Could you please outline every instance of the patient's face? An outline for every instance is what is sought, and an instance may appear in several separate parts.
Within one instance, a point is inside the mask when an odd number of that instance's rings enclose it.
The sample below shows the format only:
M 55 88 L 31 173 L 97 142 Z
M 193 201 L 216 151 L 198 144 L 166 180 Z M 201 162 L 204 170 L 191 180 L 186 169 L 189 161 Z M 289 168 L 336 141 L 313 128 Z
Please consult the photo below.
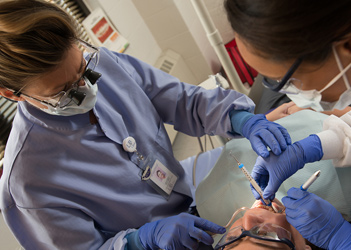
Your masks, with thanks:
M 231 228 L 242 226 L 245 230 L 249 230 L 255 226 L 264 223 L 269 223 L 277 225 L 285 229 L 291 233 L 291 241 L 295 246 L 296 250 L 309 249 L 311 248 L 305 245 L 305 240 L 301 235 L 293 226 L 288 223 L 284 210 L 284 207 L 276 198 L 273 204 L 279 212 L 279 210 L 284 212 L 279 213 L 275 213 L 272 208 L 264 206 L 261 201 L 257 201 L 253 204 L 252 208 L 245 212 L 244 216 L 235 221 Z M 245 237 L 225 247 L 226 250 L 229 249 L 289 249 L 288 245 L 283 243 L 271 242 L 260 240 L 250 237 Z M 229 233 L 227 237 L 230 237 Z

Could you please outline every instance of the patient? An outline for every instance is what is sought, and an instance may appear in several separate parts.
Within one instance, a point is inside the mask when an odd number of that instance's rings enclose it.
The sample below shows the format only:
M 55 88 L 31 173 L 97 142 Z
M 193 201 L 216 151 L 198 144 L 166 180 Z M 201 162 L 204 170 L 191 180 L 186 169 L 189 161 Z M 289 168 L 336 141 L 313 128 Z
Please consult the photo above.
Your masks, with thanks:
M 294 249 L 298 250 L 311 249 L 311 247 L 306 244 L 305 240 L 297 230 L 287 222 L 284 210 L 284 207 L 281 202 L 276 199 L 272 204 L 280 213 L 275 213 L 272 208 L 263 205 L 261 201 L 256 201 L 251 208 L 242 208 L 237 210 L 237 214 L 234 219 L 235 221 L 231 228 L 227 231 L 216 245 L 215 249 Z
M 231 153 L 251 172 L 256 160 L 257 155 L 252 149 L 249 142 L 247 142 L 243 139 L 235 139 L 228 142 L 224 147 L 219 158 L 212 169 L 198 186 L 195 193 L 197 210 L 200 216 L 213 222 L 219 225 L 226 225 L 230 219 L 234 211 L 244 206 L 249 208 L 256 201 L 251 191 L 250 184 L 231 155 Z M 280 200 L 287 195 L 287 191 L 292 187 L 300 187 L 313 174 L 318 170 L 321 170 L 321 175 L 309 188 L 309 192 L 313 193 L 332 204 L 343 216 L 345 220 L 351 221 L 351 183 L 349 179 L 351 175 L 351 168 L 335 168 L 331 160 L 326 160 L 318 162 L 306 164 L 306 166 L 295 174 L 287 179 L 280 187 L 275 197 Z M 309 110 L 304 110 L 287 116 L 276 121 L 287 129 L 293 141 L 297 141 L 311 134 L 318 132 L 322 130 L 323 122 L 327 115 Z M 258 218 L 271 219 L 279 218 L 282 216 L 260 209 L 255 209 Z M 248 244 L 253 240 L 252 237 L 246 237 L 238 241 L 240 244 Z M 292 234 L 294 242 L 298 239 L 294 232 Z M 284 224 L 274 223 L 283 226 L 286 221 L 284 215 Z M 199 172 L 202 165 L 198 165 Z M 284 244 L 287 249 L 289 249 L 288 245 Z

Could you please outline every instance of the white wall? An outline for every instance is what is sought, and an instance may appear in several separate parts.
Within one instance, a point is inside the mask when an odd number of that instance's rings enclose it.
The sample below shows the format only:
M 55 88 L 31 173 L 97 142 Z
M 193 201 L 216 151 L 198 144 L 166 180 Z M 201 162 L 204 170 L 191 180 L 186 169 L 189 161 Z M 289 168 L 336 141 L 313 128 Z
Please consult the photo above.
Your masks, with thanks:
M 179 54 L 187 66 L 192 77 L 186 79 L 195 79 L 189 83 L 197 84 L 207 79 L 210 74 L 217 73 L 221 67 L 218 58 L 210 44 L 192 5 L 190 0 L 100 0 L 96 1 L 90 0 L 84 0 L 88 6 L 94 8 L 98 5 L 104 9 L 111 21 L 121 33 L 125 37 L 129 40 L 131 46 L 127 49 L 126 53 L 136 57 L 150 64 L 154 65 L 157 59 L 164 52 L 169 49 Z M 223 0 L 204 0 L 216 26 L 223 38 L 226 43 L 234 37 L 226 19 L 222 5 Z
M 175 3 L 177 1 L 169 0 L 153 0 L 149 1 L 141 0 L 133 0 L 133 1 L 139 12 L 150 29 L 162 51 L 169 49 L 181 55 L 182 59 L 189 69 L 195 81 L 189 83 L 197 84 L 207 78 L 208 75 L 211 74 L 211 70 L 205 61 L 203 56 L 186 24 L 183 19 Z
M 143 19 L 138 11 L 132 1 L 128 0 L 98 0 L 100 5 L 108 16 L 111 21 L 116 27 L 122 35 L 131 43 L 126 52 L 126 53 L 136 57 L 143 61 L 148 63 L 152 65 L 155 63 L 162 51 L 157 42 L 151 33 L 148 27 L 145 23 Z
M 219 72 L 221 66 L 217 56 L 215 52 L 210 44 L 206 34 L 198 17 L 192 5 L 191 1 L 180 1 L 174 0 L 181 15 L 193 37 L 205 60 L 213 72 Z M 224 43 L 226 43 L 233 39 L 233 33 L 231 28 L 224 13 L 223 0 L 203 0 L 216 27 L 221 35 L 223 39 Z

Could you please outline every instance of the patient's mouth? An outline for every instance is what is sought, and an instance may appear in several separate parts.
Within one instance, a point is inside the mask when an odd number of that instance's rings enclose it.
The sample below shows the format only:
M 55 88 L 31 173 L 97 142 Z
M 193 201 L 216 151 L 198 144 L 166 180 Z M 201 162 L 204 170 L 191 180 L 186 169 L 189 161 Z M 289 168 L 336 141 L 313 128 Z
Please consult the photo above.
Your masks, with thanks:
M 268 206 L 264 205 L 262 201 L 260 200 L 256 200 L 253 204 L 251 208 L 259 208 L 267 210 L 272 212 L 275 213 L 275 212 L 271 206 Z M 273 205 L 274 207 L 278 212 L 278 213 L 282 213 L 285 210 L 283 205 L 279 202 L 280 203 L 273 201 L 272 203 L 272 207 Z
M 274 212 L 273 208 L 269 206 L 264 205 L 262 201 L 260 200 L 256 200 L 252 206 L 251 208 L 257 208 L 266 209 L 266 210 Z

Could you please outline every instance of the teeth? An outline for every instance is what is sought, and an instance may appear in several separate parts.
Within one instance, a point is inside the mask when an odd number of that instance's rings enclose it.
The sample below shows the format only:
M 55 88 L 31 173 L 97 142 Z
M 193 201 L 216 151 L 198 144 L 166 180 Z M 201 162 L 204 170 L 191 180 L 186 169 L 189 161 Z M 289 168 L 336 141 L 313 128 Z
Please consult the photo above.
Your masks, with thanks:
M 265 209 L 269 211 L 274 211 L 272 207 L 264 205 L 263 204 L 260 200 L 256 200 L 252 206 L 251 208 L 258 208 Z
M 272 207 L 264 205 L 261 200 L 256 200 L 252 206 L 251 208 L 258 208 L 265 209 L 269 211 L 275 212 Z M 273 206 L 278 210 L 277 213 L 283 213 L 285 210 L 285 208 L 278 200 L 274 201 L 278 203 L 273 203 L 272 201 L 272 206 Z M 281 205 L 281 206 L 279 205 L 280 203 Z

